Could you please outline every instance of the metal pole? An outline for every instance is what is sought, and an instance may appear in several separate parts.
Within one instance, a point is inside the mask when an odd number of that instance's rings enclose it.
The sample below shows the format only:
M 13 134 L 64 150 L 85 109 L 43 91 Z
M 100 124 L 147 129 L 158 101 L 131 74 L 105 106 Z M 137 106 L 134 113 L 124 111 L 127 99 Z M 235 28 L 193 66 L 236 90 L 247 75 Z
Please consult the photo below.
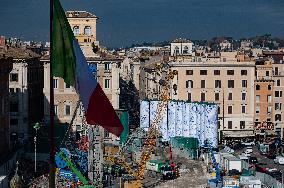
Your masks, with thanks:
M 283 183 L 283 171 L 281 169 L 281 178 L 282 176 L 281 181 L 281 185 L 282 183 L 281 187 L 284 188 Z
M 37 128 L 36 130 L 36 134 L 34 138 L 35 149 L 34 153 L 35 152 L 34 154 L 35 158 L 35 165 L 34 163 L 35 167 L 35 172 L 37 172 L 36 165 L 37 158 L 36 153 L 36 148 L 37 134 Z
M 53 73 L 52 69 L 53 55 L 53 39 L 52 35 L 53 29 L 53 16 L 54 0 L 50 0 L 50 128 L 49 132 L 50 152 L 50 157 L 49 161 L 50 165 L 49 174 L 49 188 L 55 188 L 55 155 L 54 136 L 54 98 L 53 79 Z

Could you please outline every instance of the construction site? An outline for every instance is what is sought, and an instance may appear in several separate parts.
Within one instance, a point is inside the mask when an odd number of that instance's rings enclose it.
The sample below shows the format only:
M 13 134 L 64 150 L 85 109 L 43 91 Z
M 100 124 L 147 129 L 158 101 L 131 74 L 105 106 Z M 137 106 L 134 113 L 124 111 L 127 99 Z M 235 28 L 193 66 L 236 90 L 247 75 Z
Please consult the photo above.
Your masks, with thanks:
M 171 81 L 178 72 L 169 70 L 164 76 L 164 82 L 160 98 L 156 100 L 140 100 L 140 127 L 133 129 L 129 129 L 129 116 L 127 111 L 121 110 L 116 111 L 124 130 L 119 138 L 107 133 L 103 128 L 98 125 L 89 125 L 85 123 L 80 132 L 74 130 L 73 120 L 77 117 L 78 109 L 82 108 L 81 103 L 78 102 L 77 107 L 73 115 L 72 121 L 68 124 L 57 126 L 60 130 L 55 129 L 56 147 L 56 153 L 55 157 L 56 169 L 56 187 L 123 187 L 127 188 L 152 187 L 188 187 L 186 186 L 195 187 L 202 186 L 207 184 L 207 174 L 205 164 L 199 159 L 201 154 L 201 149 L 205 144 L 205 142 L 211 143 L 211 147 L 217 145 L 217 129 L 215 129 L 217 116 L 216 105 L 207 103 L 193 103 L 186 101 L 175 101 L 170 99 L 169 92 Z M 24 155 L 20 158 L 27 158 L 26 161 L 20 161 L 20 165 L 17 165 L 15 174 L 11 181 L 11 185 L 20 187 L 21 183 L 30 185 L 27 187 L 48 187 L 48 156 L 44 155 L 44 148 L 48 148 L 48 126 L 39 129 L 38 152 L 37 160 L 38 165 L 38 173 L 33 174 L 28 177 L 24 175 L 27 168 L 24 164 L 29 164 L 29 157 Z M 31 164 L 29 168 L 34 168 Z M 41 175 L 39 171 L 43 171 Z

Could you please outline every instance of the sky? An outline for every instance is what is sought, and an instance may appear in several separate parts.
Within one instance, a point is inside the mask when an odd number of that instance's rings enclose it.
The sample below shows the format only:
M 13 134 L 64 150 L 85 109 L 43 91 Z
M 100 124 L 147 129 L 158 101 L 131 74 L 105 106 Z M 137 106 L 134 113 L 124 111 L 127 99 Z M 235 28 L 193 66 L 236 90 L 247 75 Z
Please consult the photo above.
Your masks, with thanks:
M 194 40 L 199 39 L 210 39 L 216 36 L 228 36 L 236 38 L 244 38 L 269 33 L 276 37 L 284 37 L 284 0 L 61 0 L 64 10 L 85 10 L 94 14 L 99 17 L 97 28 L 97 38 L 102 45 L 109 47 L 122 47 L 129 46 L 134 43 L 168 41 L 180 37 Z M 24 40 L 45 41 L 49 41 L 49 0 L 0 0 L 1 4 L 0 9 L 0 35 L 11 37 L 19 37 Z

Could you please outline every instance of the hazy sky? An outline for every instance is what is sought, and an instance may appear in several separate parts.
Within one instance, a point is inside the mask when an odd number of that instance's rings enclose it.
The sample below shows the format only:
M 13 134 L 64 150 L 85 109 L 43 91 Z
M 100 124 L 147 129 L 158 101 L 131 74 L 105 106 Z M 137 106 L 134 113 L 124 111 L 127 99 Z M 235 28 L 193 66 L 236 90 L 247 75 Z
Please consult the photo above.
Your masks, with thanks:
M 215 36 L 231 36 L 236 38 L 245 37 L 270 33 L 274 36 L 284 37 L 284 0 L 61 0 L 64 10 L 87 10 L 99 17 L 97 28 L 97 38 L 103 44 L 110 47 L 120 47 L 145 41 L 149 42 L 158 41 L 171 40 L 178 37 L 185 37 L 191 39 L 209 39 Z M 49 0 L 0 0 L 1 4 L 0 9 L 0 35 L 20 37 L 26 40 L 36 40 L 47 41 L 49 38 Z

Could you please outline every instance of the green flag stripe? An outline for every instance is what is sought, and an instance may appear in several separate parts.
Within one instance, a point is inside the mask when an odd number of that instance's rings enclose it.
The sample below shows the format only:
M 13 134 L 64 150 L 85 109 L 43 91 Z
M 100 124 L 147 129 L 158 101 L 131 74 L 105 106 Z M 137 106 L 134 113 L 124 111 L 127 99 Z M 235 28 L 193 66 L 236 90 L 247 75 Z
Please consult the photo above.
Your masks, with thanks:
M 53 47 L 52 56 L 52 60 L 53 76 L 60 77 L 62 77 L 67 84 L 74 86 L 75 84 L 75 77 L 76 59 L 75 54 L 73 48 L 73 41 L 75 38 L 72 31 L 67 19 L 64 11 L 60 4 L 59 0 L 55 0 L 54 2 L 54 6 L 53 29 L 53 33 L 52 31 L 53 38 L 52 43 Z

